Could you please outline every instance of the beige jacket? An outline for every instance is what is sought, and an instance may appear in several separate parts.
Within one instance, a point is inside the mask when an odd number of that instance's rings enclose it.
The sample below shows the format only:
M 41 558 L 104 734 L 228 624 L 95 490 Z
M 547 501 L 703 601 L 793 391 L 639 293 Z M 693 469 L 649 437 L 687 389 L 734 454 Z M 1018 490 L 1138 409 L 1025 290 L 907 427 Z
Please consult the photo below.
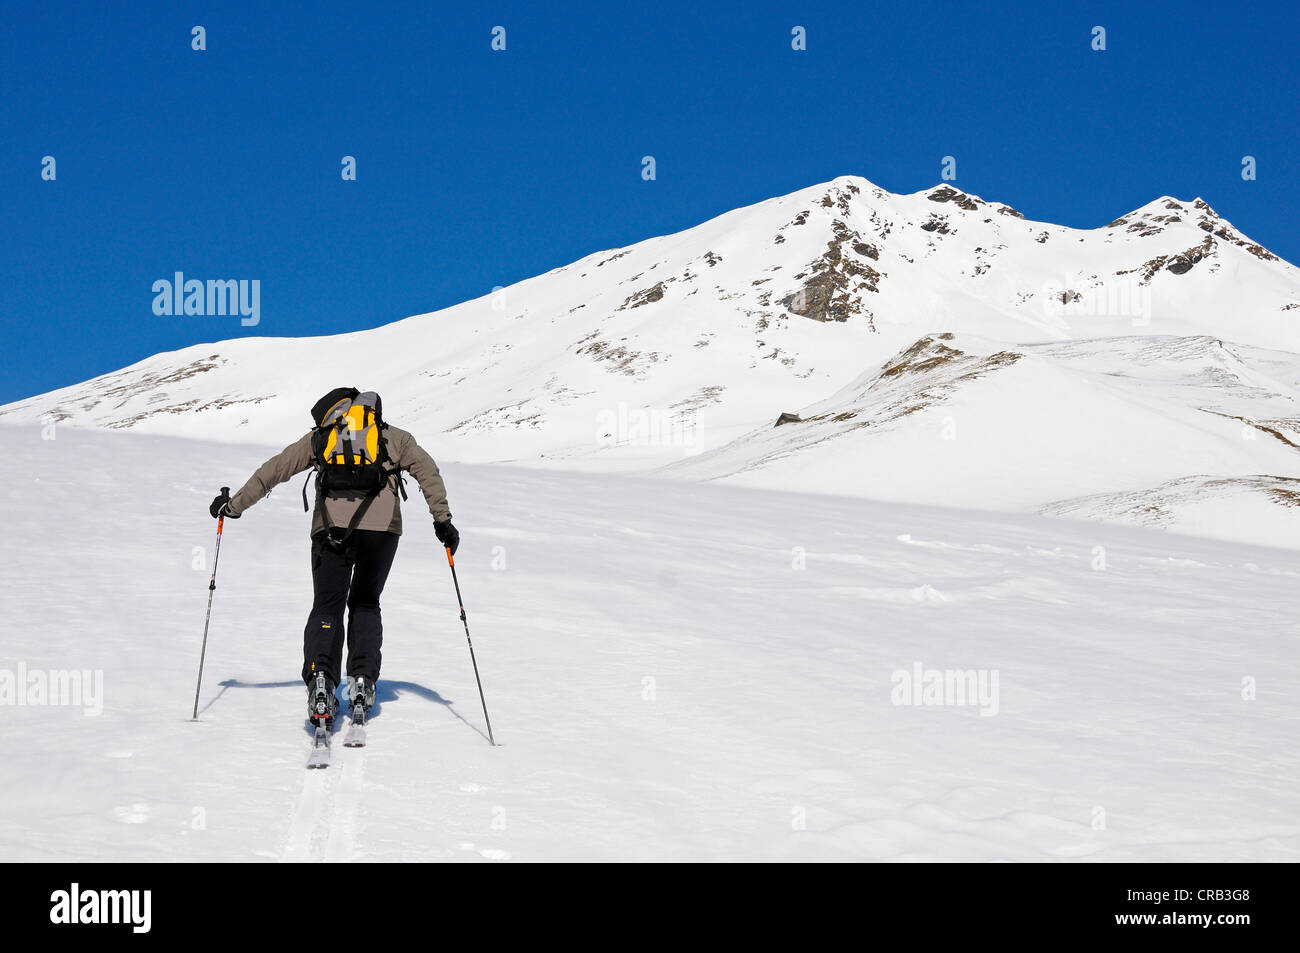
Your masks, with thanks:
M 382 432 L 391 464 L 401 471 L 409 472 L 419 486 L 434 520 L 440 522 L 452 518 L 447 502 L 445 486 L 435 461 L 416 442 L 410 433 L 390 425 Z M 231 499 L 229 510 L 232 516 L 238 516 L 267 495 L 274 487 L 313 467 L 310 431 L 263 464 Z M 401 533 L 400 503 L 396 487 L 399 476 L 395 474 L 368 508 L 356 528 Z M 331 525 L 346 528 L 365 497 L 323 497 L 317 492 L 311 530 L 313 536 L 326 528 L 322 509 L 327 509 Z

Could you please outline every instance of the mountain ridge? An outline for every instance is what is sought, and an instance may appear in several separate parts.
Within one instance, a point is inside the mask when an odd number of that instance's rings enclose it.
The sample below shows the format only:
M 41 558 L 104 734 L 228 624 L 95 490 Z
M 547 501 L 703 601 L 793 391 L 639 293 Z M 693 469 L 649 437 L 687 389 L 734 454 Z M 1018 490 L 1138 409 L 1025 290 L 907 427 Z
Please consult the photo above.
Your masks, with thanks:
M 1025 407 L 1050 404 L 1057 385 L 1141 419 L 1111 422 L 1136 445 L 1161 445 L 1162 413 L 1175 415 L 1202 449 L 1183 474 L 1152 467 L 1092 429 L 1081 457 L 1118 460 L 1112 471 L 1096 467 L 1096 486 L 1070 480 L 1015 497 L 976 452 L 964 459 L 970 492 L 1028 509 L 1100 493 L 1131 492 L 1193 473 L 1291 472 L 1270 437 L 1238 453 L 1237 417 L 1295 435 L 1300 375 L 1286 354 L 1300 353 L 1300 270 L 1252 242 L 1199 198 L 1186 202 L 1165 195 L 1103 226 L 1083 230 L 1038 221 L 945 183 L 908 195 L 889 193 L 859 176 L 842 177 L 722 214 L 690 229 L 599 252 L 467 302 L 363 331 L 313 338 L 237 338 L 160 354 L 101 377 L 0 407 L 0 423 L 44 421 L 219 440 L 279 443 L 308 426 L 307 410 L 319 394 L 343 382 L 382 389 L 389 412 L 451 459 L 727 478 L 729 473 L 765 471 L 773 437 L 764 433 L 782 412 L 812 417 L 865 412 L 851 386 L 917 346 L 937 348 L 948 336 L 965 355 L 1017 354 L 1018 372 L 940 380 L 932 374 L 897 372 L 888 387 L 930 409 L 899 418 L 935 430 L 929 412 L 989 422 L 992 400 L 1013 418 Z M 861 447 L 833 463 L 847 473 L 864 472 L 881 428 L 832 445 Z M 1248 357 L 1227 371 L 1205 340 L 1225 341 Z M 784 430 L 782 459 L 805 456 L 797 434 L 817 422 Z M 1222 378 L 1210 415 L 1187 401 L 1203 401 L 1216 374 Z M 1132 384 L 1122 395 L 1103 385 L 1108 377 Z M 780 479 L 792 480 L 813 466 L 806 459 Z M 1087 411 L 1060 406 L 1070 421 L 1085 421 Z M 990 447 L 1033 436 L 1001 433 Z M 919 452 L 932 434 L 909 437 Z M 947 486 L 924 480 L 933 495 Z

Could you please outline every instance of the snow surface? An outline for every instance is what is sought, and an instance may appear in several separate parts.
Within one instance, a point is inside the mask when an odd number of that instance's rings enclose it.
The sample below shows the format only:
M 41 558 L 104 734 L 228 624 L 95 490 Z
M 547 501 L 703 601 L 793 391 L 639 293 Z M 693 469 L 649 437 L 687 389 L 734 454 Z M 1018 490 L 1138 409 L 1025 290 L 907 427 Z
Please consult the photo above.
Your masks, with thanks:
M 309 602 L 307 521 L 292 483 L 226 526 L 198 724 L 189 721 L 207 588 L 214 525 L 204 512 L 216 484 L 236 485 L 276 447 L 220 445 L 165 436 L 56 428 L 53 441 L 34 425 L 0 427 L 24 461 L 0 507 L 9 600 L 0 645 L 0 670 L 103 670 L 103 714 L 88 717 L 77 707 L 6 707 L 0 757 L 6 767 L 0 853 L 6 860 L 1121 860 L 1300 860 L 1296 751 L 1300 553 L 1085 522 L 622 476 L 453 463 L 443 468 L 465 542 L 457 561 L 498 747 L 489 747 L 444 558 L 414 505 L 385 596 L 385 664 L 367 749 L 336 749 L 328 771 L 308 772 L 299 639 Z M 997 707 L 893 705 L 892 678 L 914 666 L 998 672 Z
M 318 339 L 240 338 L 154 356 L 117 372 L 0 408 L 0 436 L 22 461 L 0 503 L 0 543 L 12 594 L 0 634 L 0 762 L 6 766 L 0 848 L 5 860 L 1298 860 L 1300 853 L 1296 750 L 1300 553 L 1300 272 L 1246 238 L 1202 201 L 1161 198 L 1099 229 L 1042 224 L 950 187 L 896 196 L 854 176 L 724 214 L 691 230 L 600 253 L 461 305 L 367 331 Z M 389 417 L 413 433 L 441 462 L 464 543 L 457 561 L 499 748 L 489 746 L 445 561 L 416 500 L 385 596 L 385 663 L 367 749 L 335 749 L 329 770 L 310 773 L 299 645 L 310 598 L 307 522 L 294 481 L 226 528 L 198 723 L 190 721 L 214 528 L 205 508 L 219 485 L 239 486 L 263 459 L 302 433 L 315 398 L 344 381 L 382 390 Z M 15 675 L 67 677 L 73 670 L 103 677 L 103 694 L 80 705 L 40 706 Z M 979 698 L 926 695 L 934 672 L 970 673 Z M 383 381 L 351 380 L 355 366 L 381 367 Z

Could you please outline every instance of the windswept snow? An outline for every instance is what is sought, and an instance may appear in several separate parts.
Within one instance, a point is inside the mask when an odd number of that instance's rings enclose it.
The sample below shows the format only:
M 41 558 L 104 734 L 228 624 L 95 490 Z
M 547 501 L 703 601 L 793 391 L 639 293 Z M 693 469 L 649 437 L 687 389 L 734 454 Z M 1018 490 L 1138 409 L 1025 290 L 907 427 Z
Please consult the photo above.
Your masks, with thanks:
M 971 336 L 944 334 L 924 338 L 827 399 L 799 411 L 800 421 L 776 427 L 770 422 L 722 446 L 666 468 L 672 476 L 902 501 L 927 500 L 946 505 L 1025 511 L 1045 508 L 1057 515 L 1129 520 L 1133 513 L 1148 510 L 1147 489 L 1176 480 L 1180 492 L 1162 494 L 1161 517 L 1143 521 L 1162 528 L 1290 546 L 1300 545 L 1300 496 L 1285 487 L 1298 487 L 1300 355 L 1227 344 L 1214 338 L 1130 337 L 1011 347 Z M 1210 488 L 1230 484 L 1243 504 L 1208 520 L 1225 498 Z M 1129 500 L 1131 507 L 1074 504 L 1078 497 Z
M 0 497 L 5 540 L 35 541 L 7 560 L 12 599 L 0 651 L 0 672 L 102 672 L 102 714 L 86 716 L 79 704 L 6 706 L 0 755 L 7 772 L 0 850 L 8 860 L 952 860 L 1300 860 L 1296 751 L 1300 553 L 1082 522 L 660 480 L 481 465 L 445 466 L 452 505 L 466 540 L 457 561 L 499 749 L 489 746 L 448 575 L 427 523 L 411 517 L 385 597 L 385 665 L 368 749 L 336 749 L 329 770 L 309 773 L 299 650 L 309 596 L 306 521 L 292 483 L 226 526 L 198 724 L 189 722 L 214 527 L 204 510 L 216 484 L 240 482 L 275 447 L 237 447 L 152 435 L 57 428 L 54 441 L 30 426 L 2 428 L 6 446 L 24 448 L 18 486 Z M 926 686 L 943 672 L 969 673 L 972 695 L 932 694 Z
M 1191 476 L 1130 492 L 1103 493 L 1053 503 L 1042 508 L 1043 513 L 1054 516 L 1098 520 L 1159 528 L 1194 535 L 1248 542 L 1271 541 L 1271 545 L 1296 547 L 1300 536 L 1300 478 L 1261 475 L 1250 477 Z

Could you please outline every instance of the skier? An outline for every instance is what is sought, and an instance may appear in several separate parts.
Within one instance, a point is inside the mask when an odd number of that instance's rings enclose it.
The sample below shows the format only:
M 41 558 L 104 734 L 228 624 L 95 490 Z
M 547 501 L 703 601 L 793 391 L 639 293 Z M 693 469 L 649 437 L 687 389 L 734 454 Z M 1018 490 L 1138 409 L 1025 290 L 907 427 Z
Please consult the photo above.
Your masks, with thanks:
M 316 474 L 316 499 L 311 529 L 314 602 L 305 627 L 302 677 L 307 686 L 309 720 L 317 727 L 333 728 L 345 630 L 343 612 L 347 605 L 348 693 L 354 724 L 362 722 L 373 703 L 381 659 L 382 627 L 379 600 L 397 548 L 402 526 L 398 494 L 406 498 L 402 471 L 409 472 L 418 483 L 433 518 L 436 537 L 454 556 L 460 535 L 452 523 L 444 483 L 435 462 L 409 433 L 383 422 L 379 395 L 343 386 L 327 393 L 312 408 L 313 429 L 263 464 L 233 497 L 223 492 L 209 506 L 212 517 L 238 518 L 278 485 L 311 468 Z M 307 507 L 305 482 L 302 502 Z

